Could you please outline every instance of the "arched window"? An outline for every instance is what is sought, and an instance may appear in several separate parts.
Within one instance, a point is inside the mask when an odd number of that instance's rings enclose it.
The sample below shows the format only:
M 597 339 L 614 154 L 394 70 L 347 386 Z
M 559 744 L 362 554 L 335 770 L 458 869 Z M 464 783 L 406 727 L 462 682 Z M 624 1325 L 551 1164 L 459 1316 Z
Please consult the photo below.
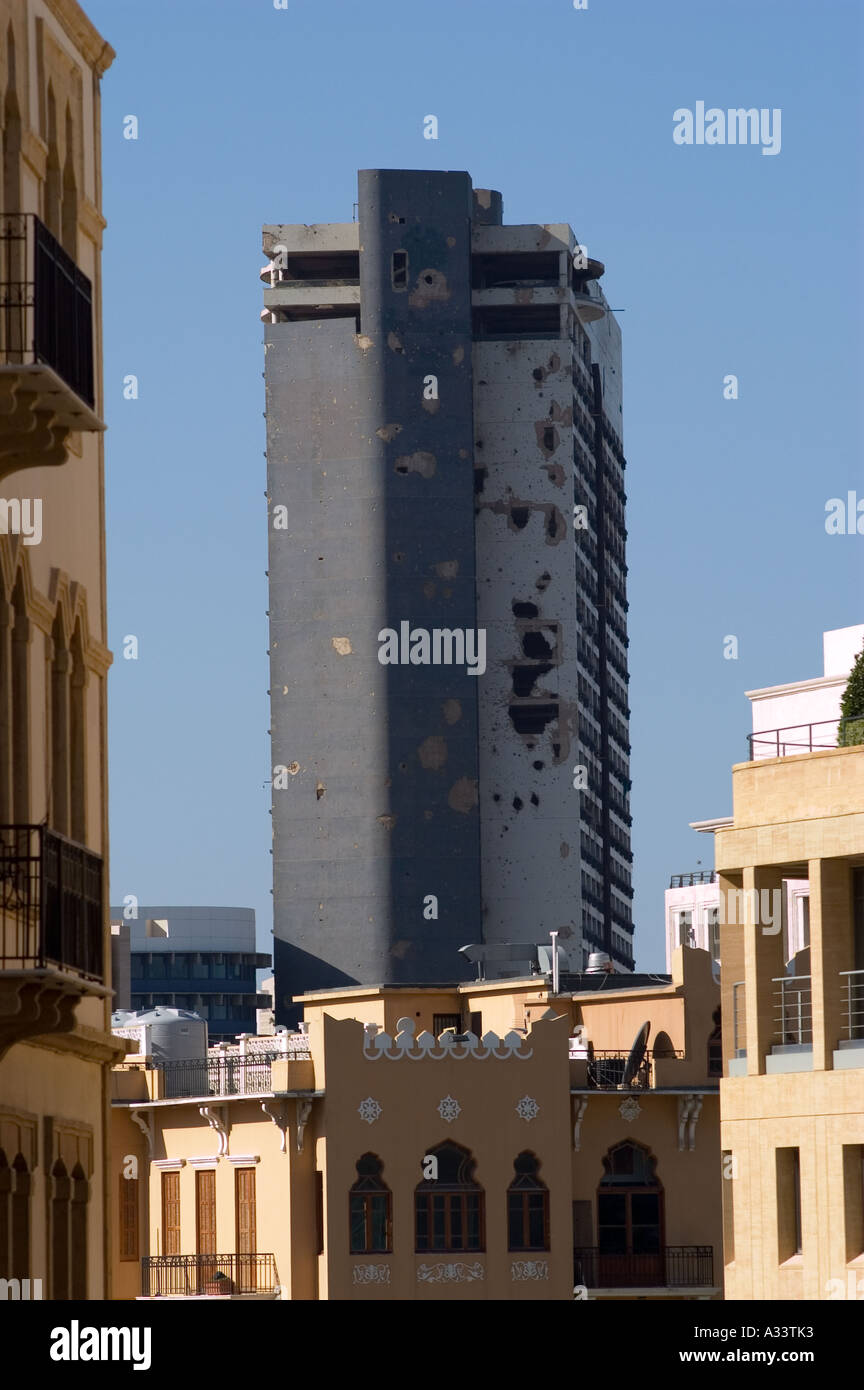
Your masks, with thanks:
M 53 85 L 49 82 L 47 92 L 47 140 L 48 152 L 43 190 L 43 220 L 48 229 L 58 241 L 61 236 L 61 210 L 62 196 L 61 192 L 62 178 L 58 146 L 57 111 Z
M 0 1278 L 11 1278 L 10 1257 L 10 1228 L 11 1206 L 12 1175 L 5 1152 L 0 1148 Z
M 3 213 L 7 215 L 19 213 L 21 209 L 20 182 L 20 155 L 22 139 L 20 108 L 17 93 L 16 51 L 13 27 L 10 21 L 6 36 L 7 59 L 6 90 L 3 109 L 4 140 L 3 145 Z
M 436 1160 L 429 1170 L 435 1175 L 420 1181 L 415 1190 L 415 1248 L 418 1253 L 435 1252 L 457 1253 L 483 1250 L 485 1246 L 484 1217 L 484 1192 L 473 1176 L 475 1161 L 469 1150 L 447 1140 L 428 1151 L 424 1158 L 424 1169 L 430 1158 Z
M 365 1153 L 356 1162 L 357 1178 L 350 1191 L 350 1254 L 389 1253 L 392 1249 L 392 1194 L 381 1176 L 383 1167 L 382 1161 L 373 1153 Z
M 70 1297 L 74 1300 L 85 1300 L 87 1296 L 88 1241 L 87 1236 L 89 1192 L 89 1184 L 81 1164 L 76 1164 L 71 1174 L 70 1229 Z
M 63 169 L 62 204 L 62 245 L 72 259 L 77 261 L 78 201 L 75 167 L 74 126 L 71 112 L 67 103 L 65 118 L 65 159 Z
M 70 767 L 69 771 L 70 791 L 70 836 L 82 844 L 87 843 L 86 809 L 86 701 L 88 676 L 84 656 L 85 645 L 80 620 L 76 624 L 70 649 L 71 661 L 69 702 L 70 734 L 69 745 Z
M 31 1177 L 26 1160 L 22 1154 L 18 1153 L 13 1161 L 12 1170 L 14 1176 L 11 1197 L 10 1228 L 10 1255 L 11 1277 L 25 1280 L 31 1276 L 30 1247 L 30 1209 Z
M 12 632 L 12 687 L 11 694 L 12 716 L 12 793 L 13 819 L 16 824 L 25 824 L 29 822 L 30 762 L 29 658 L 30 654 L 29 640 L 30 624 L 27 615 L 23 583 L 20 574 L 13 593 L 14 626 Z
M 53 1300 L 64 1301 L 70 1298 L 69 1266 L 70 1262 L 69 1235 L 69 1214 L 72 1184 L 63 1161 L 58 1159 L 51 1170 L 51 1197 L 50 1210 L 51 1232 L 51 1296 Z
M 58 611 L 52 631 L 51 700 L 51 827 L 64 835 L 69 835 L 69 781 L 70 759 L 69 755 L 70 689 L 70 655 L 66 645 L 61 617 Z
M 598 1189 L 598 1240 L 601 1283 L 606 1286 L 640 1285 L 662 1283 L 663 1245 L 663 1191 L 655 1172 L 656 1160 L 648 1150 L 627 1140 L 612 1148 L 603 1159 L 605 1172 Z
M 549 1251 L 549 1191 L 538 1175 L 540 1162 L 532 1152 L 522 1152 L 514 1161 L 514 1177 L 508 1189 L 508 1247 L 510 1251 Z

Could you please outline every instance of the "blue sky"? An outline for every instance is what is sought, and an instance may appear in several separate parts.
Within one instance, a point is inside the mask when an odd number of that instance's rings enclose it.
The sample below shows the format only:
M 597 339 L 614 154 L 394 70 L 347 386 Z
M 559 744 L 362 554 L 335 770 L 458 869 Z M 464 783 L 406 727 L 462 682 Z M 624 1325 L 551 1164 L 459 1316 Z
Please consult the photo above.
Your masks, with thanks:
M 285 12 L 259 0 L 85 0 L 88 14 L 119 55 L 103 81 L 104 301 L 110 676 L 111 899 L 255 907 L 262 950 L 271 932 L 265 473 L 259 266 L 262 222 L 350 221 L 358 167 L 464 168 L 477 184 L 503 191 L 505 222 L 567 222 L 607 270 L 603 284 L 623 328 L 628 517 L 636 954 L 639 969 L 663 968 L 663 893 L 670 873 L 713 864 L 711 842 L 687 823 L 731 811 L 730 764 L 745 757 L 751 714 L 744 690 L 821 674 L 821 631 L 864 621 L 864 537 L 825 534 L 825 501 L 864 488 L 862 461 L 862 7 L 853 0 L 593 0 L 580 12 L 567 0 L 435 0 L 435 4 L 291 0 Z M 705 106 L 782 109 L 782 151 L 772 158 L 756 147 L 675 145 L 673 111 Z M 422 138 L 424 115 L 439 117 L 438 142 Z M 739 376 L 739 400 L 723 400 L 723 377 Z M 125 635 L 139 637 L 139 660 L 122 659 Z M 138 116 L 139 140 L 123 139 L 123 118 Z M 139 377 L 139 399 L 124 400 L 123 378 Z M 739 659 L 723 659 L 724 636 L 738 637 Z

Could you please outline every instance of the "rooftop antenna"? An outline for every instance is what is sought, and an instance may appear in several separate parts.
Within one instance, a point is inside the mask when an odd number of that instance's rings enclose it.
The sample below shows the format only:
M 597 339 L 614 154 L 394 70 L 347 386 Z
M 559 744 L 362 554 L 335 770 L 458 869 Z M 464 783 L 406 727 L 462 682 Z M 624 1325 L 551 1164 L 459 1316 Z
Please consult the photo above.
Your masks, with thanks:
M 552 993 L 557 996 L 559 992 L 559 964 L 557 952 L 557 944 L 558 930 L 549 932 L 552 942 Z

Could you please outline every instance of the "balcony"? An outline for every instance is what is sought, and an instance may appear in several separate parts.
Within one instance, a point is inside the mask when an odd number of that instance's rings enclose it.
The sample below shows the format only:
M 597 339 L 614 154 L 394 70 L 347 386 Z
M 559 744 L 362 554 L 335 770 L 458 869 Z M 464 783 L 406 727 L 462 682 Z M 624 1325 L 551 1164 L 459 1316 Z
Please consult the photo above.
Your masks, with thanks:
M 142 1257 L 142 1298 L 180 1298 L 221 1296 L 235 1298 L 276 1298 L 279 1292 L 274 1254 L 257 1252 L 252 1254 L 174 1255 Z
M 833 1064 L 835 1069 L 844 1069 L 864 1066 L 864 970 L 840 972 L 843 1026 L 845 1036 L 838 1041 L 838 1046 L 833 1055 Z
M 105 426 L 95 413 L 92 285 L 37 216 L 26 212 L 0 216 L 0 477 L 27 467 L 62 464 L 67 457 L 66 443 L 70 431 L 102 431 Z
M 772 1052 L 766 1058 L 766 1072 L 772 1074 L 812 1069 L 813 1049 L 812 1008 L 812 984 L 810 975 L 786 976 L 773 978 L 774 992 L 774 1020 Z
M 649 1289 L 709 1291 L 714 1287 L 712 1246 L 665 1246 L 653 1253 L 609 1253 L 594 1247 L 574 1248 L 574 1283 L 593 1290 Z
M 864 714 L 851 718 L 828 720 L 748 734 L 749 761 L 785 757 L 842 747 L 864 740 Z
M 206 1058 L 163 1063 L 159 1070 L 161 1074 L 161 1098 L 166 1099 L 217 1096 L 266 1095 L 271 1093 L 271 1063 L 282 1055 L 278 1050 L 268 1053 L 252 1053 L 245 1056 L 231 1055 L 215 1056 L 211 1054 Z
M 0 830 L 0 1051 L 27 1036 L 72 1030 L 75 1007 L 83 994 L 105 997 L 108 992 L 104 986 L 103 859 L 82 846 L 40 825 L 1 825 Z
M 585 1048 L 572 1038 L 568 1056 L 572 1063 L 581 1063 L 584 1068 L 584 1081 L 579 1075 L 574 1078 L 579 1088 L 625 1091 L 646 1090 L 651 1087 L 654 1060 L 681 1060 L 684 1055 L 682 1051 L 669 1049 L 658 1055 L 646 1050 L 643 1058 L 631 1077 L 625 1082 L 626 1072 L 631 1053 L 625 1051 Z
M 687 873 L 675 874 L 670 877 L 670 889 L 698 886 L 704 884 L 714 884 L 716 880 L 716 870 L 698 870 Z

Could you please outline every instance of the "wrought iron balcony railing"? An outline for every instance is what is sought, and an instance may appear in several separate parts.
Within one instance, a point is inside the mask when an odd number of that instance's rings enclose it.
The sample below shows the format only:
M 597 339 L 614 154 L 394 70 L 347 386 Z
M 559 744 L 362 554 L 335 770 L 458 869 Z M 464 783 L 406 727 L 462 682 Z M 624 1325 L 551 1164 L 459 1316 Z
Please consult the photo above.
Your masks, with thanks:
M 226 1055 L 162 1063 L 160 1068 L 163 1078 L 163 1098 L 267 1094 L 271 1089 L 271 1063 L 281 1055 L 277 1050 L 267 1054 L 255 1053 L 250 1056 Z
M 53 966 L 75 971 L 98 982 L 104 978 L 103 864 L 101 857 L 42 825 L 0 825 L 0 971 L 27 970 Z
M 95 405 L 92 291 L 91 283 L 37 216 L 27 213 L 11 213 L 0 217 L 0 365 L 43 365 L 52 369 L 91 411 Z
M 273 1253 L 255 1253 L 250 1254 L 174 1255 L 142 1257 L 142 1293 L 144 1297 L 180 1297 L 274 1293 L 277 1288 L 277 1273 Z
M 713 1246 L 666 1246 L 653 1253 L 608 1253 L 596 1247 L 574 1248 L 574 1283 L 590 1289 L 607 1288 L 713 1288 Z

